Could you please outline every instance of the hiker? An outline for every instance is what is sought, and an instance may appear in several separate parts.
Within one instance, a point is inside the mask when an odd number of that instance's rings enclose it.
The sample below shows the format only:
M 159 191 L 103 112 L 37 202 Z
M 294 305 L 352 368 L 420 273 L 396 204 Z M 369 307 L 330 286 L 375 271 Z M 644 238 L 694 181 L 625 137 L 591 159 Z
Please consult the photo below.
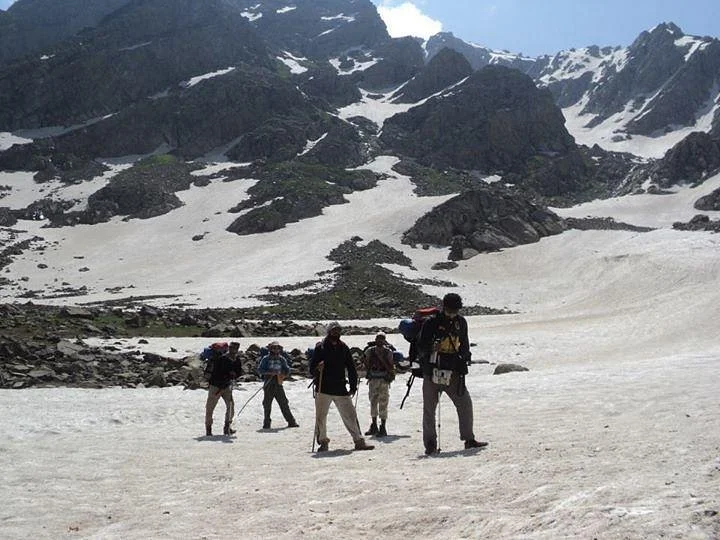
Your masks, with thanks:
M 268 346 L 268 353 L 260 359 L 258 366 L 258 372 L 265 382 L 263 387 L 264 395 L 263 403 L 264 413 L 263 429 L 270 429 L 271 425 L 271 413 L 273 400 L 277 401 L 289 428 L 294 428 L 299 427 L 289 407 L 289 404 L 283 386 L 283 382 L 286 377 L 290 375 L 290 367 L 283 353 L 282 347 L 277 341 L 273 341 Z
M 472 401 L 465 385 L 465 376 L 468 372 L 471 355 L 469 348 L 468 327 L 466 319 L 459 314 L 462 304 L 461 297 L 455 293 L 448 293 L 442 300 L 442 311 L 430 317 L 423 323 L 417 343 L 417 350 L 423 373 L 423 439 L 426 456 L 438 452 L 435 421 L 436 409 L 442 392 L 446 393 L 454 403 L 458 416 L 460 436 L 466 449 L 484 447 L 488 443 L 476 441 L 473 431 L 473 410 Z
M 318 452 L 324 452 L 328 450 L 329 441 L 326 424 L 330 405 L 334 403 L 347 430 L 351 435 L 355 444 L 355 450 L 372 450 L 374 446 L 366 444 L 360 429 L 356 411 L 352 401 L 352 397 L 357 392 L 358 376 L 349 347 L 341 339 L 342 328 L 339 323 L 333 322 L 328 325 L 327 334 L 323 341 L 317 344 L 314 350 L 310 365 L 310 372 L 313 377 L 315 392 L 316 438 L 319 445 Z M 349 393 L 346 385 L 347 381 L 351 387 Z
M 209 384 L 205 418 L 206 436 L 212 436 L 213 413 L 220 398 L 224 400 L 226 408 L 223 435 L 233 435 L 236 431 L 231 427 L 234 419 L 234 402 L 232 394 L 232 385 L 236 377 L 242 374 L 243 370 L 241 361 L 238 357 L 239 343 L 235 342 L 229 344 L 222 342 L 213 344 L 211 348 L 213 355 L 208 361 L 209 377 Z
M 394 380 L 395 373 L 392 349 L 388 345 L 385 334 L 378 334 L 375 339 L 374 345 L 365 350 L 365 358 L 366 376 L 368 380 L 369 397 L 372 421 L 369 429 L 364 435 L 375 435 L 379 437 L 387 436 L 386 424 L 388 411 L 390 383 Z M 377 419 L 379 414 L 381 422 L 378 428 Z

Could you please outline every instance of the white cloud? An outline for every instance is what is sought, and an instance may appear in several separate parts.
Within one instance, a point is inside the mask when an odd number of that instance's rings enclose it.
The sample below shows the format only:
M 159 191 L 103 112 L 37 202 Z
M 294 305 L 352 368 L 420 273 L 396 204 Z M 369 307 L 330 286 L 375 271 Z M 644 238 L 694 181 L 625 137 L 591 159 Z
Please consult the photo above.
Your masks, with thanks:
M 443 26 L 441 22 L 433 19 L 425 14 L 412 2 L 405 2 L 399 5 L 393 6 L 388 1 L 378 7 L 379 14 L 385 23 L 391 37 L 413 36 L 428 39 L 429 37 L 442 31 Z

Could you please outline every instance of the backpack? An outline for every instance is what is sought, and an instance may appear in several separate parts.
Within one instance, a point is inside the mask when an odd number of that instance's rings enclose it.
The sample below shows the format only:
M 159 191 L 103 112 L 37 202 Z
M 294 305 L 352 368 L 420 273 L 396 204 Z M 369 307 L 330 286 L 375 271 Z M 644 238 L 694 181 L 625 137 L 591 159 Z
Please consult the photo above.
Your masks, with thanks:
M 440 313 L 440 308 L 436 307 L 430 307 L 426 308 L 420 308 L 415 311 L 412 318 L 408 319 L 404 319 L 400 321 L 398 328 L 403 337 L 411 344 L 408 357 L 410 361 L 410 369 L 412 374 L 416 377 L 422 378 L 423 374 L 422 369 L 416 357 L 416 342 L 419 336 L 421 328 L 427 319 Z
M 204 378 L 209 381 L 212 376 L 214 369 L 216 360 L 224 354 L 228 349 L 228 344 L 225 342 L 216 342 L 205 348 L 200 354 L 200 359 L 205 361 L 205 364 L 203 372 Z

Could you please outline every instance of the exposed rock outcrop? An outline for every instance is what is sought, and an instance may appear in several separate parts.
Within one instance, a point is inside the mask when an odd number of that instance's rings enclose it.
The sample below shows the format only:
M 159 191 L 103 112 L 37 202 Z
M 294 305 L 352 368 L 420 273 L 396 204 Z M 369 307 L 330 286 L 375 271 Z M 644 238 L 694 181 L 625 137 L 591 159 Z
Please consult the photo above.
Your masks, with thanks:
M 451 247 L 450 260 L 466 259 L 478 253 L 494 251 L 519 245 L 537 242 L 543 237 L 561 233 L 564 229 L 563 221 L 555 214 L 519 197 L 491 189 L 469 191 L 444 203 L 417 221 L 415 225 L 403 235 L 403 244 L 431 244 Z

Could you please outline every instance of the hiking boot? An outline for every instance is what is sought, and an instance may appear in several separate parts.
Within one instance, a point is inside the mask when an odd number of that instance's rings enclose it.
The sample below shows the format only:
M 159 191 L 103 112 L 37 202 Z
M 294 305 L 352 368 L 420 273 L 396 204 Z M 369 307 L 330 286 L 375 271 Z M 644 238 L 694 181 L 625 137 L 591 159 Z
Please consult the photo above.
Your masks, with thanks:
M 383 421 L 382 422 L 377 433 L 377 437 L 386 437 L 387 435 L 386 427 L 386 423 L 387 422 Z
M 368 430 L 365 433 L 366 436 L 370 436 L 378 434 L 378 429 L 377 422 L 373 421 L 370 426 Z
M 425 444 L 425 455 L 432 455 L 437 453 L 438 452 L 437 448 L 437 444 L 433 441 L 430 442 Z
M 224 424 L 223 433 L 224 435 L 229 436 L 233 435 L 237 432 L 236 431 L 230 427 L 230 423 L 226 423 Z
M 355 442 L 355 450 L 373 450 L 375 446 L 371 445 L 368 445 L 365 441 L 364 439 L 360 439 L 356 441 Z
M 321 442 L 317 450 L 317 452 L 327 452 L 328 450 L 328 442 Z
M 208 437 L 212 436 L 212 429 L 211 425 L 207 425 L 206 428 L 206 436 Z
M 294 420 L 290 422 L 289 421 L 287 427 L 290 428 L 299 428 L 299 424 L 295 421 Z
M 266 419 L 263 423 L 262 429 L 266 429 L 266 430 L 271 428 L 271 421 L 270 419 Z
M 471 440 L 466 440 L 464 445 L 465 449 L 479 448 L 483 448 L 487 446 L 488 446 L 489 443 L 485 442 L 477 441 L 474 439 L 469 439 Z

